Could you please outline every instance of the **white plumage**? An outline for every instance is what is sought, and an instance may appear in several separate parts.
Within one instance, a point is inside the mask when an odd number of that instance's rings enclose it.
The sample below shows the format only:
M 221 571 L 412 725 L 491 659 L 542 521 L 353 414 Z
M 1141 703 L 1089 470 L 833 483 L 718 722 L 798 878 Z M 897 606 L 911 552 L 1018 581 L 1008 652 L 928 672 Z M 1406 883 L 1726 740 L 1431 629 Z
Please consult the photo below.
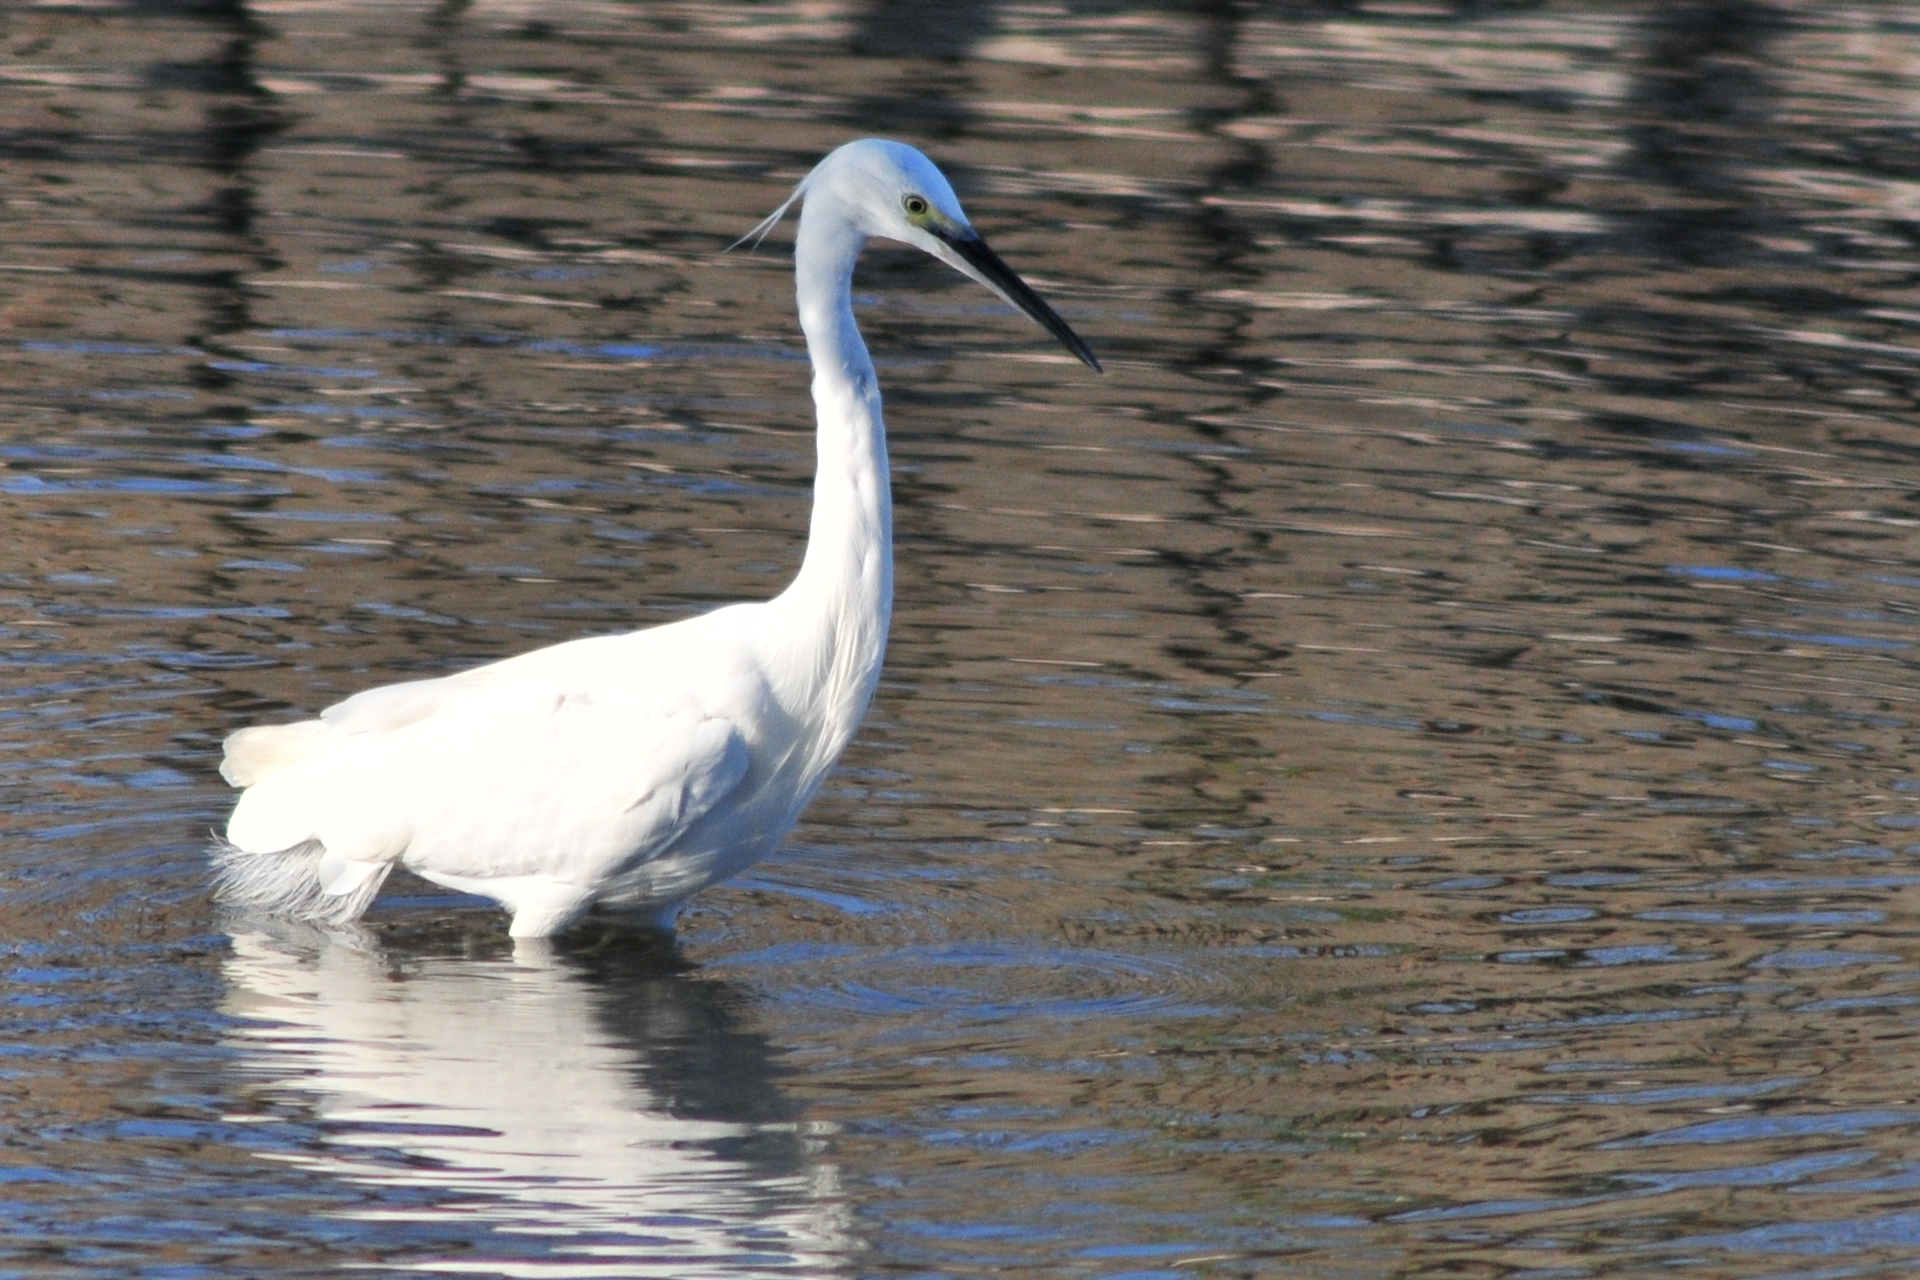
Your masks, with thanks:
M 850 295 L 854 261 L 871 236 L 907 242 L 956 266 L 1032 316 L 1092 368 L 1100 367 L 1083 341 L 973 233 L 946 179 L 914 148 L 872 138 L 844 145 L 823 160 L 754 234 L 763 237 L 795 201 L 804 199 L 795 250 L 797 303 L 814 371 L 818 457 L 809 541 L 800 573 L 781 595 L 641 632 L 577 640 L 449 676 L 367 690 L 299 724 L 245 728 L 228 737 L 222 775 L 243 791 L 216 856 L 221 897 L 239 906 L 339 925 L 359 917 L 396 864 L 445 886 L 494 898 L 512 912 L 514 937 L 544 937 L 563 930 L 596 905 L 666 928 L 679 901 L 763 856 L 784 836 L 858 727 L 880 672 L 892 601 L 891 509 L 884 428 L 873 368 L 854 321 Z

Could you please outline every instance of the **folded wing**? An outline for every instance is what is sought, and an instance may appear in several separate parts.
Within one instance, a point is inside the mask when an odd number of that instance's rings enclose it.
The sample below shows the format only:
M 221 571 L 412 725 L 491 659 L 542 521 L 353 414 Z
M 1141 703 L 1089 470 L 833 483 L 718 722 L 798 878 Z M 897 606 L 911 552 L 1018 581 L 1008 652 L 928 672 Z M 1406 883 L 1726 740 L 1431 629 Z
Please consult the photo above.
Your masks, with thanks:
M 477 679 L 486 668 L 459 676 L 390 687 L 349 699 L 314 721 L 241 731 L 228 740 L 224 776 L 247 789 L 229 822 L 228 840 L 243 851 L 270 852 L 318 841 L 327 852 L 318 872 L 326 892 L 347 893 L 397 861 L 429 875 L 489 879 L 537 874 L 583 885 L 659 854 L 744 780 L 750 763 L 749 747 L 735 723 L 690 701 L 663 704 L 658 696 L 531 687 L 523 681 Z

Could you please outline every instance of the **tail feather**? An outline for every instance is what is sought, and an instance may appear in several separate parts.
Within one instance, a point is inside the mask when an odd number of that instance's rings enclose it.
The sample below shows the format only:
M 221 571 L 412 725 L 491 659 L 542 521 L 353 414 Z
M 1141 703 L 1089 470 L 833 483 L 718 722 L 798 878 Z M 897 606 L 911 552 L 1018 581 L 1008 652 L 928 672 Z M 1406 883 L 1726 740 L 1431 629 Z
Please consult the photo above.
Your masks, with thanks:
M 261 853 L 247 850 L 217 838 L 213 850 L 216 898 L 242 910 L 298 919 L 340 928 L 358 919 L 372 902 L 392 867 L 382 863 L 374 873 L 364 875 L 345 892 L 328 892 L 321 871 L 328 852 L 320 842 L 313 839 L 282 850 Z

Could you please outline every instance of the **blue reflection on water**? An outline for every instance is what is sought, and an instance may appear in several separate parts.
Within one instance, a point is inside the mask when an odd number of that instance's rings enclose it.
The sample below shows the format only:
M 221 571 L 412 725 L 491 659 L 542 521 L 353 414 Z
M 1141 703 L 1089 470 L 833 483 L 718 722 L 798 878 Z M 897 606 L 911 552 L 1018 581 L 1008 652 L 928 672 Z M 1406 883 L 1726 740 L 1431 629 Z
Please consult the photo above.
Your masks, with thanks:
M 1856 636 L 1836 633 L 1800 633 L 1766 630 L 1750 629 L 1736 632 L 1745 637 L 1772 639 L 1829 646 L 1894 651 L 1905 650 L 1911 647 L 1910 643 L 1880 638 Z
M 1920 1124 L 1920 1112 L 1887 1110 L 1837 1111 L 1828 1114 L 1768 1115 L 1741 1116 L 1697 1124 L 1635 1138 L 1602 1144 L 1602 1149 L 1611 1149 L 1779 1140 L 1784 1138 L 1845 1136 L 1892 1127 Z
M 1895 1247 L 1920 1247 L 1920 1212 L 1906 1212 L 1874 1218 L 1779 1224 L 1724 1234 L 1692 1236 L 1671 1242 L 1670 1249 L 1721 1249 L 1736 1252 L 1784 1253 L 1812 1255 L 1851 1255 Z M 1851 1266 L 1843 1272 L 1831 1272 L 1827 1275 L 1856 1275 L 1869 1274 Z
M 221 371 L 292 376 L 307 376 L 331 378 L 371 378 L 380 376 L 380 371 L 375 369 L 285 365 L 261 361 L 215 360 L 208 362 L 208 367 Z
M 1835 950 L 1789 951 L 1775 953 L 1755 959 L 1750 965 L 1756 968 L 1799 969 L 1818 969 L 1870 964 L 1898 963 L 1902 957 L 1888 953 L 1872 953 Z
M 1667 572 L 1676 575 L 1711 581 L 1731 581 L 1770 582 L 1779 580 L 1776 575 L 1764 571 L 1728 566 L 1697 566 L 1675 565 L 1667 567 Z

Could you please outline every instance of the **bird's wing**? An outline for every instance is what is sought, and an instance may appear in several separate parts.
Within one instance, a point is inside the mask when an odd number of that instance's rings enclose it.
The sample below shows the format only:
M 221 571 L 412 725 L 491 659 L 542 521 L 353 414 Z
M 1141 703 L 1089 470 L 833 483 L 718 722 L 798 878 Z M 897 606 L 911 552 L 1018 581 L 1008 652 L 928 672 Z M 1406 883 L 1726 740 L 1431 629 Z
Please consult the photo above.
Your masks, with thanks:
M 307 757 L 323 738 L 324 726 L 320 720 L 309 720 L 287 725 L 254 726 L 236 731 L 225 739 L 220 773 L 230 785 L 244 789 L 296 765 Z
M 299 764 L 266 778 L 247 790 L 229 823 L 229 840 L 245 849 L 279 849 L 317 838 L 343 863 L 339 875 L 399 860 L 422 870 L 472 877 L 540 874 L 589 883 L 614 868 L 640 862 L 663 850 L 744 780 L 750 764 L 749 746 L 735 721 L 688 701 L 673 705 L 619 691 L 569 692 L 499 683 L 438 690 L 430 710 L 396 697 L 390 727 L 374 728 L 373 717 L 354 716 L 350 728 L 323 722 L 323 740 Z
M 741 783 L 750 766 L 750 751 L 737 723 L 690 702 L 671 707 L 612 691 L 535 694 L 515 689 L 480 693 L 447 703 L 432 717 L 396 733 L 359 773 L 358 788 L 369 800 L 323 826 L 324 843 L 405 857 L 407 865 L 452 875 L 480 877 L 535 874 L 590 883 L 620 866 L 644 860 L 662 850 Z
M 255 726 L 239 730 L 226 737 L 220 773 L 232 786 L 251 787 L 302 763 L 331 738 L 344 734 L 393 731 L 429 717 L 477 673 L 469 672 L 454 676 L 403 683 L 364 691 L 326 709 L 318 718 L 284 725 Z
M 451 696 L 457 695 L 462 689 L 485 683 L 483 675 L 489 668 L 483 667 L 449 676 L 412 681 L 365 690 L 323 710 L 319 718 L 329 730 L 345 733 L 390 732 L 431 716 Z
M 636 642 L 647 639 L 647 632 L 628 635 L 588 637 L 513 656 L 445 676 L 388 685 L 362 691 L 324 709 L 319 717 L 330 729 L 350 733 L 393 731 L 432 715 L 450 701 L 477 690 L 503 686 L 544 687 L 557 695 L 620 680 L 618 670 L 605 670 Z
M 609 654 L 611 637 L 592 637 L 513 657 L 446 676 L 382 686 L 360 692 L 324 709 L 317 718 L 283 725 L 252 726 L 227 736 L 220 773 L 233 787 L 250 787 L 299 764 L 324 744 L 344 735 L 393 732 L 433 716 L 443 705 L 473 690 L 493 686 L 532 674 L 535 667 L 552 667 L 561 688 L 569 670 L 578 679 Z

